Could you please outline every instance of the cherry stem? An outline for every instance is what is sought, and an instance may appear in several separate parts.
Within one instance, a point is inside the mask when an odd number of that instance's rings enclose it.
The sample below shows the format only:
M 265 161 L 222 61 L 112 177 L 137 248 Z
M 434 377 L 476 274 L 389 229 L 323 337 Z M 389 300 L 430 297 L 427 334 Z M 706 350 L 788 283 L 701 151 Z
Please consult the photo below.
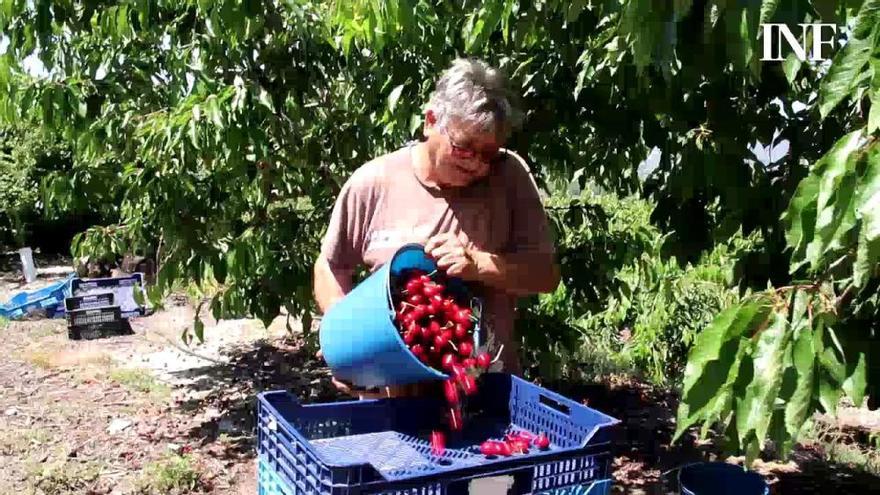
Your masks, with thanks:
M 494 363 L 498 361 L 505 345 L 502 344 L 499 349 L 495 357 L 491 362 L 492 363 Z
M 428 274 L 427 275 L 428 277 L 432 277 L 436 274 L 438 270 L 436 268 L 435 270 Z
M 451 340 L 447 342 L 451 345 L 453 349 L 457 352 L 458 352 L 458 348 Z
M 411 307 L 416 307 L 416 306 L 405 301 L 401 301 L 404 306 Z

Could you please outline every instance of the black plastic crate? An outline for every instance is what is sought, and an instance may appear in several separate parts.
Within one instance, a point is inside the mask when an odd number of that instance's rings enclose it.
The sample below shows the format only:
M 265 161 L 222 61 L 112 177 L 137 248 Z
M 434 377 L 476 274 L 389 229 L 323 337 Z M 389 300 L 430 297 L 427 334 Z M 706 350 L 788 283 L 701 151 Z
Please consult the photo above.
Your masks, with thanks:
M 98 324 L 118 322 L 122 320 L 120 308 L 115 306 L 106 306 L 80 309 L 67 312 L 68 327 L 77 327 Z
M 120 319 L 116 321 L 68 327 L 68 337 L 72 340 L 89 340 L 112 337 L 114 336 L 131 335 L 134 333 L 128 321 L 124 319 Z
M 75 278 L 71 280 L 71 295 L 76 296 L 83 296 L 110 293 L 114 295 L 113 303 L 119 306 L 122 318 L 142 316 L 146 314 L 146 308 L 136 302 L 134 292 L 140 290 L 141 296 L 145 296 L 144 291 L 143 274 L 135 273 L 127 276 L 95 279 L 87 279 Z
M 66 311 L 69 312 L 81 309 L 90 309 L 107 306 L 113 306 L 114 302 L 114 295 L 111 291 L 106 293 L 100 293 L 82 296 L 67 297 L 64 302 Z

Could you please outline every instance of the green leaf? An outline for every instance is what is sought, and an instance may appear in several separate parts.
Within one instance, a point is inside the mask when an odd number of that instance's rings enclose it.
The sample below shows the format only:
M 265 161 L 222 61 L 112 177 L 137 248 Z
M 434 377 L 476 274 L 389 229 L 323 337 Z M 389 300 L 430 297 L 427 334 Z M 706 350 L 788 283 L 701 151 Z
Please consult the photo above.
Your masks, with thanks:
M 387 99 L 388 110 L 392 113 L 394 112 L 397 106 L 398 102 L 403 90 L 405 85 L 401 84 L 402 85 L 397 86 L 392 90 Z
M 802 318 L 795 323 L 794 334 L 794 342 L 792 352 L 792 361 L 797 374 L 795 389 L 785 408 L 785 426 L 787 431 L 793 437 L 797 436 L 811 411 L 813 392 L 815 384 L 816 350 L 813 344 L 814 340 L 813 330 L 809 325 L 809 320 Z
M 776 12 L 780 0 L 765 0 L 761 3 L 760 14 L 760 23 L 762 24 L 771 22 L 771 20 Z
M 835 107 L 846 98 L 850 97 L 858 82 L 862 77 L 862 73 L 868 65 L 873 47 L 873 35 L 868 39 L 861 39 L 853 38 L 836 54 L 826 75 L 822 78 L 819 90 L 819 105 L 820 115 L 822 119 L 826 118 Z
M 865 172 L 859 181 L 856 215 L 861 223 L 858 239 L 858 245 L 853 270 L 853 282 L 856 287 L 863 288 L 876 272 L 880 261 L 880 150 L 877 145 L 872 145 L 868 153 Z
M 783 71 L 789 84 L 793 84 L 802 66 L 803 62 L 799 59 L 795 53 L 789 53 L 786 57 L 782 64 Z
M 193 323 L 193 327 L 194 333 L 199 342 L 202 343 L 204 342 L 204 324 L 202 320 L 197 316 L 196 316 Z
M 819 189 L 816 201 L 817 212 L 814 238 L 807 247 L 806 256 L 814 269 L 821 265 L 822 257 L 828 252 L 845 246 L 845 237 L 855 225 L 855 190 L 857 179 L 854 172 L 858 149 L 862 142 L 863 135 L 860 130 L 851 133 L 840 139 L 826 155 L 815 164 L 811 173 L 819 173 Z
M 759 334 L 753 357 L 754 372 L 752 381 L 747 387 L 743 398 L 738 402 L 736 412 L 737 429 L 741 444 L 746 444 L 750 435 L 754 434 L 759 446 L 763 448 L 774 409 L 774 403 L 779 393 L 783 374 L 783 358 L 790 342 L 790 335 L 787 316 L 782 314 L 774 313 L 773 322 Z
M 275 111 L 274 105 L 272 102 L 271 95 L 264 88 L 260 87 L 259 92 L 259 101 L 261 105 L 262 105 L 274 113 Z
M 843 382 L 842 389 L 853 402 L 856 407 L 861 407 L 866 389 L 867 383 L 867 369 L 865 353 L 859 353 L 859 357 L 857 361 L 850 371 L 847 377 Z
M 801 181 L 789 203 L 788 210 L 782 215 L 786 225 L 786 240 L 788 245 L 792 250 L 790 274 L 796 272 L 803 264 L 807 262 L 806 255 L 807 246 L 811 243 L 814 237 L 816 214 L 816 200 L 818 196 L 820 182 L 818 174 L 810 174 Z
M 853 29 L 853 36 L 857 39 L 864 39 L 873 31 L 880 21 L 880 0 L 865 0 L 860 9 L 856 17 Z
M 771 306 L 764 299 L 756 301 L 745 301 L 724 311 L 717 316 L 708 327 L 698 334 L 689 355 L 683 383 L 682 401 L 678 413 L 679 418 L 676 437 L 705 414 L 717 408 L 716 393 L 736 378 L 736 371 L 730 370 L 742 357 L 743 348 L 740 339 L 749 332 L 765 324 L 770 314 Z

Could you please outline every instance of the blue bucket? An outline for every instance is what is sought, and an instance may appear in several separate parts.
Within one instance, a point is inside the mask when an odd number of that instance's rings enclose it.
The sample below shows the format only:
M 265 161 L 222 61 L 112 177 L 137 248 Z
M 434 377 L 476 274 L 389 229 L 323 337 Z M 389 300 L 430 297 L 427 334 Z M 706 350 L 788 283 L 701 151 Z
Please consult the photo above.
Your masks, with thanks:
M 331 307 L 322 319 L 319 331 L 319 340 L 323 356 L 336 378 L 367 388 L 410 384 L 418 382 L 447 379 L 447 375 L 426 365 L 410 352 L 399 333 L 394 321 L 395 313 L 391 298 L 391 280 L 406 270 L 418 269 L 430 273 L 436 269 L 436 263 L 424 253 L 424 246 L 417 244 L 407 244 L 400 248 L 388 262 L 374 272 L 343 298 Z M 467 296 L 467 289 L 460 280 L 450 279 L 447 283 L 448 291 Z M 474 336 L 475 345 L 479 345 L 478 335 L 479 322 L 475 325 Z
M 709 463 L 699 463 L 686 466 L 679 471 L 678 478 L 682 495 L 766 495 L 770 492 L 767 484 L 760 475 L 754 472 L 744 470 L 742 467 L 722 462 L 713 462 Z

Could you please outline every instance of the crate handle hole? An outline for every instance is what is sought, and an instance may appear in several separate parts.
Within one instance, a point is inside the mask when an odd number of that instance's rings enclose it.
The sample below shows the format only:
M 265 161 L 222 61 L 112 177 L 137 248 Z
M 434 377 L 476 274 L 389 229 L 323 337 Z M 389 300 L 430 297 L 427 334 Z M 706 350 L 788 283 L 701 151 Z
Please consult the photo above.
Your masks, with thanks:
M 539 394 L 539 402 L 544 405 L 566 415 L 570 415 L 570 408 L 566 405 L 559 402 L 554 399 L 543 394 Z

